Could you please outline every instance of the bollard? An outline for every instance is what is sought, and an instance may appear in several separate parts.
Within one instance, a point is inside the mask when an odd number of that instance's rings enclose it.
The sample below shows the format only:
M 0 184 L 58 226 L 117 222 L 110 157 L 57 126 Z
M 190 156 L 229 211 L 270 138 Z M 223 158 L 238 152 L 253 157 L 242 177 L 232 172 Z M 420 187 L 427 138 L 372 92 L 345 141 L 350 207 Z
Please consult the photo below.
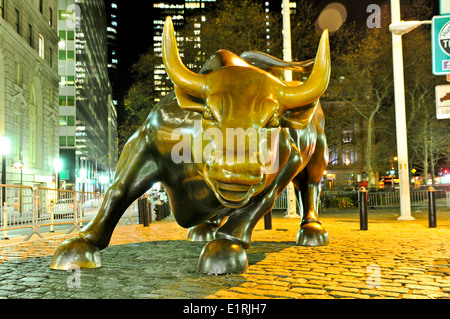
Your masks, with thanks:
M 143 211 L 141 202 L 141 198 L 138 198 L 138 212 L 139 224 L 143 224 Z
M 367 191 L 363 186 L 359 191 L 359 197 L 360 225 L 360 230 L 368 230 L 368 221 L 367 202 Z
M 264 225 L 266 230 L 268 230 L 272 229 L 272 210 L 269 211 L 269 212 L 264 215 Z
M 163 219 L 162 212 L 162 205 L 160 204 L 156 204 L 155 207 L 156 216 L 155 220 L 158 221 L 162 220 Z
M 428 190 L 428 214 L 429 228 L 436 228 L 436 207 L 435 194 L 435 190 L 433 187 L 429 187 Z
M 150 223 L 152 223 L 152 213 L 151 215 L 152 210 L 150 209 L 152 209 L 152 205 L 150 200 L 147 200 L 147 204 L 146 208 L 148 216 L 149 222 Z
M 148 227 L 150 223 L 150 221 L 148 207 L 147 203 L 148 203 L 147 197 L 144 196 L 141 201 L 142 208 L 143 214 L 143 225 L 144 227 Z

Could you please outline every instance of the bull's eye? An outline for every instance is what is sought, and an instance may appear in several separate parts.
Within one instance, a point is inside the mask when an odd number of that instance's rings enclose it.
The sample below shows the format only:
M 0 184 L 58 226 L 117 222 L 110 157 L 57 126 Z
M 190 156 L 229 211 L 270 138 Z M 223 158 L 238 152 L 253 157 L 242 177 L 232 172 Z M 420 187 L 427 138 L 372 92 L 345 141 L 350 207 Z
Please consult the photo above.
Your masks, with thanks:
M 271 118 L 267 124 L 266 127 L 271 128 L 275 127 L 279 127 L 280 126 L 280 122 L 278 114 L 278 112 L 276 112 Z
M 206 107 L 204 112 L 203 113 L 203 118 L 206 120 L 210 121 L 214 121 L 214 122 L 216 121 L 209 108 L 207 107 Z

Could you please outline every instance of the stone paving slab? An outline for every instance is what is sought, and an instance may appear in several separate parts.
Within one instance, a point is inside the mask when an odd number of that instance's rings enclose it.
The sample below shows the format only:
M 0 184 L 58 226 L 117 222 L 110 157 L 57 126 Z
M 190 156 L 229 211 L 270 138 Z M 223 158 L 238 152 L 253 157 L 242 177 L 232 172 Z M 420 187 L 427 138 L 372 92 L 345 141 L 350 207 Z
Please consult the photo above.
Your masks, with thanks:
M 102 251 L 103 267 L 99 269 L 63 271 L 56 271 L 49 268 L 52 254 L 63 240 L 76 234 L 36 240 L 32 242 L 0 247 L 0 298 L 11 299 L 344 299 L 450 299 L 450 213 L 447 209 L 438 212 L 438 228 L 429 229 L 425 213 L 413 212 L 416 221 L 397 221 L 398 211 L 369 211 L 369 231 L 359 231 L 358 211 L 345 210 L 341 211 L 325 211 L 321 218 L 330 235 L 330 245 L 325 247 L 299 247 L 294 245 L 299 226 L 300 219 L 287 219 L 274 214 L 272 230 L 265 230 L 262 220 L 254 231 L 252 246 L 248 249 L 249 271 L 241 275 L 209 276 L 198 274 L 196 270 L 197 261 L 204 244 L 185 241 L 187 230 L 180 227 L 171 219 L 153 223 L 148 227 L 137 225 L 118 226 L 114 232 L 110 247 Z

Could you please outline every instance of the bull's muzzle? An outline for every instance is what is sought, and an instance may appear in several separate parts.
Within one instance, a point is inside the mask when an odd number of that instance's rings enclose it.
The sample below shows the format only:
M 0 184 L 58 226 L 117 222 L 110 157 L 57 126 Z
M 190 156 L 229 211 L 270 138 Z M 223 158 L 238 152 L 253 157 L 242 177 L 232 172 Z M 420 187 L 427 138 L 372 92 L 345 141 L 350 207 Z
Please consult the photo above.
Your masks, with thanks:
M 249 163 L 238 163 L 234 164 L 216 163 L 207 163 L 204 167 L 203 174 L 206 182 L 214 192 L 218 200 L 225 206 L 235 208 L 245 205 L 253 195 L 258 193 L 265 187 L 265 175 L 261 166 L 257 164 Z

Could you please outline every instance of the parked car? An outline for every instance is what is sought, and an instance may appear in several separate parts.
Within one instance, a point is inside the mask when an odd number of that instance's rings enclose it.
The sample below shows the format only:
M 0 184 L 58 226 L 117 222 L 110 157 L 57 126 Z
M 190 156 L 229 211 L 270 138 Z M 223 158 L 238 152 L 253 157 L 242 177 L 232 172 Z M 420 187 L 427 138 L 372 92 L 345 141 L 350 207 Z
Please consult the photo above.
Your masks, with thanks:
M 76 210 L 75 209 L 74 199 L 72 198 L 69 198 L 65 199 L 58 199 L 54 207 L 54 218 L 57 219 L 66 219 L 73 218 Z

